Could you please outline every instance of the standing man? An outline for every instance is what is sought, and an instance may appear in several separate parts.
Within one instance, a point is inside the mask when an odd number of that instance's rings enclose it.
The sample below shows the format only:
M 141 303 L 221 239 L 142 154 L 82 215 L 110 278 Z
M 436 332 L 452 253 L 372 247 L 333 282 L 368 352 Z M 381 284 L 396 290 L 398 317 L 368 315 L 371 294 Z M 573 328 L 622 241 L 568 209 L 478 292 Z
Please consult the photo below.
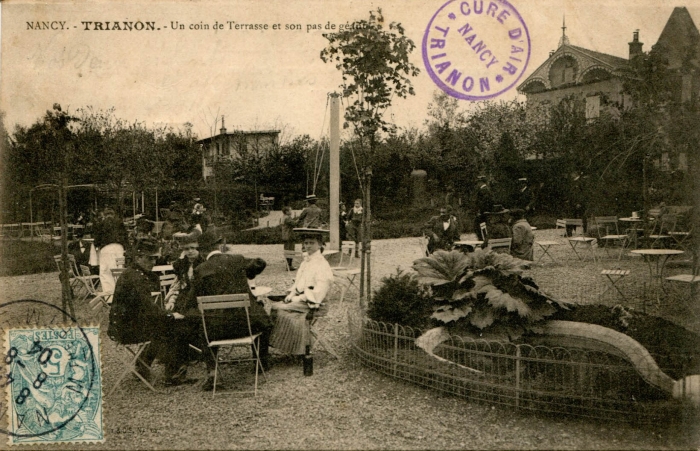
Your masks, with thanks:
M 477 236 L 480 241 L 485 241 L 486 237 L 484 237 L 481 231 L 480 224 L 487 221 L 487 213 L 493 210 L 494 199 L 491 190 L 486 182 L 486 176 L 482 175 L 477 177 L 477 190 L 476 194 L 474 228 Z
M 519 185 L 519 189 L 515 197 L 514 208 L 523 210 L 526 216 L 531 213 L 534 209 L 534 196 L 532 191 L 528 185 L 528 179 L 523 177 L 518 179 Z
M 307 206 L 300 215 L 297 220 L 299 227 L 306 228 L 320 228 L 321 224 L 321 216 L 322 210 L 316 205 L 317 201 L 317 198 L 315 194 L 306 196 Z

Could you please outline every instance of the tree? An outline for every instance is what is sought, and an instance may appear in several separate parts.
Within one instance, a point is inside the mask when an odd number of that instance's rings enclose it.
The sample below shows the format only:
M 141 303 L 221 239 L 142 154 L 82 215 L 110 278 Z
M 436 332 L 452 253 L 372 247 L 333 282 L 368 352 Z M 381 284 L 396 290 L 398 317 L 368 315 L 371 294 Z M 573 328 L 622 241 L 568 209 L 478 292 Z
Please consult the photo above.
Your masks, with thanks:
M 409 77 L 418 76 L 419 69 L 409 61 L 409 55 L 415 48 L 413 41 L 406 37 L 401 23 L 391 22 L 386 30 L 380 8 L 376 12 L 370 11 L 368 20 L 355 21 L 351 26 L 337 33 L 323 34 L 330 44 L 319 55 L 324 62 L 335 63 L 336 68 L 341 71 L 343 80 L 341 84 L 342 94 L 349 101 L 345 111 L 344 129 L 351 125 L 359 144 L 357 159 L 362 172 L 360 176 L 364 201 L 363 220 L 363 245 L 361 261 L 360 302 L 364 307 L 365 276 L 369 299 L 371 291 L 371 268 L 367 254 L 371 252 L 371 188 L 372 164 L 380 132 L 391 132 L 395 127 L 383 119 L 384 112 L 392 103 L 394 96 L 403 98 L 415 94 Z

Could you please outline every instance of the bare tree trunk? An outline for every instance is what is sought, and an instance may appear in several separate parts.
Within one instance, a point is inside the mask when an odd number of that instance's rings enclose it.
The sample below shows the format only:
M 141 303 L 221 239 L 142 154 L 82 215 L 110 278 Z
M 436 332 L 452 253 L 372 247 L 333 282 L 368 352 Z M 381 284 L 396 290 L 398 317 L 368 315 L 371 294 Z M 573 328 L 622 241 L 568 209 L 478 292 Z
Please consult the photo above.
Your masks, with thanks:
M 365 272 L 366 253 L 365 255 L 366 247 L 366 223 L 367 211 L 364 207 L 363 209 L 361 225 L 362 245 L 362 249 L 360 265 L 360 284 L 359 289 L 360 299 L 359 301 L 361 310 L 364 310 L 365 302 L 365 278 L 366 270 Z M 363 205 L 366 205 L 367 199 L 367 193 L 366 188 L 362 190 L 363 198 Z
M 367 301 L 367 305 L 371 304 L 371 247 L 372 236 L 371 225 L 371 186 L 372 170 L 371 167 L 366 170 L 366 227 L 366 234 L 364 237 L 363 252 L 366 248 L 367 285 L 366 289 L 367 291 L 366 299 Z M 361 304 L 363 310 L 365 306 Z
M 68 310 L 71 316 L 75 317 L 73 301 L 73 293 L 70 285 L 67 235 L 67 210 L 66 183 L 65 176 L 62 174 L 59 184 L 59 208 L 60 212 L 59 216 L 61 231 L 61 271 L 62 301 L 63 318 L 64 324 L 68 319 L 66 313 Z

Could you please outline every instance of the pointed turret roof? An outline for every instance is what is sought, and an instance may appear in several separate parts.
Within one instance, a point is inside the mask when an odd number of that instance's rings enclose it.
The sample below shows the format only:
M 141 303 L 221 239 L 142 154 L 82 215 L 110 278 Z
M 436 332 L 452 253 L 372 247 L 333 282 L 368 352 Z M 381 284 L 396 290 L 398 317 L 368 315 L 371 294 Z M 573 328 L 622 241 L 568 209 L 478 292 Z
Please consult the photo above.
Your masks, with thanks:
M 668 59 L 669 63 L 669 69 L 677 69 L 681 67 L 684 60 L 687 59 L 688 51 L 692 51 L 691 62 L 696 66 L 700 66 L 700 34 L 689 12 L 686 7 L 675 7 L 664 28 L 653 50 L 663 52 Z

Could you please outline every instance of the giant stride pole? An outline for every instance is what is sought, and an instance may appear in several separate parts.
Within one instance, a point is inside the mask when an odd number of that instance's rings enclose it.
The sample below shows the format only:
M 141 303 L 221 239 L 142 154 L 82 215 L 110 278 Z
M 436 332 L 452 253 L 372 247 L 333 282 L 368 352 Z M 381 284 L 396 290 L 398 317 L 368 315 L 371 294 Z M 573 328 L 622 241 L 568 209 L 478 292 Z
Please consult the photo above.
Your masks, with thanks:
M 339 221 L 339 195 L 340 181 L 339 158 L 339 95 L 335 93 L 330 94 L 331 100 L 330 131 L 330 172 L 329 176 L 330 182 L 329 196 L 330 232 L 330 248 L 334 250 L 340 250 Z

